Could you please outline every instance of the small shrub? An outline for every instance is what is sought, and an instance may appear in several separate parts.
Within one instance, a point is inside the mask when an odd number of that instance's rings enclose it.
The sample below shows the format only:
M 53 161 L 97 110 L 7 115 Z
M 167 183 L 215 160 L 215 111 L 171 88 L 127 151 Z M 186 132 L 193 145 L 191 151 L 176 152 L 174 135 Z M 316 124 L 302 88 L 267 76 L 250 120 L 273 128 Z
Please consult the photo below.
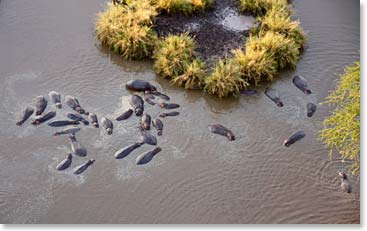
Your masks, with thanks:
M 186 89 L 201 89 L 203 88 L 205 84 L 206 70 L 205 63 L 199 59 L 195 59 L 192 63 L 186 65 L 185 67 L 184 74 L 181 75 L 173 78 L 171 82 L 176 85 L 184 87 Z
M 155 0 L 155 3 L 158 9 L 158 10 L 167 12 L 168 13 L 181 13 L 185 15 L 189 15 L 190 14 L 199 12 L 203 12 L 207 9 L 212 6 L 213 2 L 213 0 Z
M 288 4 L 287 0 L 240 0 L 240 6 L 242 11 L 253 14 L 257 16 L 261 16 L 265 15 L 267 11 L 273 8 L 283 12 L 284 14 L 291 15 L 291 11 L 288 5 Z
M 332 155 L 334 151 L 340 152 L 339 153 L 343 159 L 348 159 L 354 161 L 352 168 L 353 174 L 359 174 L 360 168 L 360 63 L 358 62 L 353 66 L 345 68 L 345 72 L 341 77 L 341 79 L 336 88 L 327 98 L 326 103 L 332 106 L 336 106 L 335 110 L 332 112 L 331 116 L 323 121 L 324 128 L 321 132 L 321 138 L 325 144 L 330 148 L 330 155 Z
M 170 35 L 165 38 L 158 43 L 157 48 L 154 54 L 155 63 L 154 64 L 154 68 L 157 73 L 163 77 L 167 78 L 171 78 L 179 76 L 183 74 L 186 66 L 193 62 L 194 58 L 195 50 L 195 44 L 194 39 L 190 37 L 187 33 L 179 35 Z
M 228 58 L 227 60 L 220 60 L 215 67 L 214 72 L 210 76 L 206 78 L 205 83 L 205 89 L 208 93 L 216 95 L 221 98 L 226 97 L 230 95 L 234 95 L 234 96 L 238 95 L 241 89 L 245 88 L 249 85 L 245 80 L 241 78 L 241 74 L 238 66 L 233 64 Z
M 300 50 L 303 50 L 306 42 L 306 36 L 300 25 L 299 21 L 292 21 L 290 16 L 285 15 L 280 12 L 276 10 L 273 9 L 269 11 L 268 12 L 262 20 L 261 23 L 260 30 L 259 34 L 265 34 L 267 31 L 271 31 L 283 34 L 284 35 L 288 38 L 294 41 L 297 46 L 298 46 Z
M 156 15 L 155 7 L 152 6 L 149 0 L 141 0 L 139 1 L 134 1 L 130 4 L 126 5 L 117 5 L 109 4 L 104 12 L 100 13 L 98 16 L 96 24 L 96 29 L 97 37 L 103 45 L 107 46 L 115 52 L 120 54 L 127 59 L 143 59 L 151 56 L 157 39 L 157 34 L 151 29 L 152 20 Z
M 299 50 L 297 45 L 291 40 L 280 34 L 269 31 L 264 34 L 264 35 L 260 37 L 256 36 L 253 36 L 248 39 L 246 43 L 246 53 L 248 57 L 252 53 L 256 54 L 263 51 L 269 55 L 273 56 L 276 63 L 275 70 L 281 70 L 287 68 L 294 69 L 298 60 L 299 56 Z
M 238 66 L 240 70 L 240 74 L 243 79 L 247 82 L 258 86 L 260 82 L 265 81 L 269 81 L 267 82 L 273 81 L 275 76 L 277 72 L 276 65 L 277 65 L 275 60 L 273 54 L 268 52 L 264 50 L 254 52 L 252 51 L 246 51 L 246 53 L 239 49 L 233 51 L 234 56 L 233 61 L 234 65 Z

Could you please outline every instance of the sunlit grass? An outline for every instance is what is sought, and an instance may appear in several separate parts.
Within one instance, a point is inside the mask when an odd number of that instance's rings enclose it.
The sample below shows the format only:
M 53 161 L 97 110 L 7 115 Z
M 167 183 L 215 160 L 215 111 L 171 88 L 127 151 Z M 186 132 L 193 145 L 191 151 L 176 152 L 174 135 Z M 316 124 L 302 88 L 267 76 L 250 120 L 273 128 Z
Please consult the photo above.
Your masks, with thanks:
M 194 39 L 190 37 L 187 33 L 179 35 L 170 35 L 164 38 L 158 42 L 157 48 L 154 54 L 155 61 L 154 66 L 156 73 L 163 77 L 167 78 L 171 78 L 179 76 L 185 73 L 185 67 L 193 62 L 195 53 L 195 44 Z
M 151 57 L 157 39 L 157 35 L 151 28 L 153 19 L 157 14 L 154 6 L 152 6 L 149 0 L 141 0 L 135 1 L 128 5 L 118 5 L 108 4 L 106 10 L 103 12 L 98 14 L 96 25 L 96 29 L 97 37 L 102 44 L 107 46 L 115 52 L 120 54 L 127 59 L 142 59 Z
M 336 107 L 331 116 L 325 119 L 323 123 L 324 127 L 321 133 L 321 138 L 324 144 L 330 148 L 330 156 L 335 151 L 339 153 L 343 159 L 351 160 L 354 162 L 352 166 L 353 174 L 359 174 L 360 170 L 360 62 L 358 62 L 354 65 L 346 68 L 335 90 L 327 97 L 327 101 L 325 103 Z
M 249 83 L 244 80 L 241 76 L 241 73 L 238 65 L 235 65 L 229 58 L 224 60 L 219 60 L 212 74 L 206 78 L 205 83 L 205 90 L 210 94 L 216 95 L 221 98 L 231 95 L 235 96 L 239 94 L 240 90 L 249 86 Z
M 242 11 L 253 14 L 257 16 L 262 16 L 266 14 L 266 12 L 273 8 L 283 12 L 283 14 L 287 14 L 289 16 L 291 13 L 287 0 L 240 0 L 240 6 Z
M 206 67 L 204 62 L 199 59 L 195 59 L 192 63 L 188 64 L 184 67 L 184 72 L 182 75 L 174 77 L 171 81 L 172 83 L 173 84 L 184 87 L 186 89 L 203 89 L 204 85 L 205 85 L 206 71 Z

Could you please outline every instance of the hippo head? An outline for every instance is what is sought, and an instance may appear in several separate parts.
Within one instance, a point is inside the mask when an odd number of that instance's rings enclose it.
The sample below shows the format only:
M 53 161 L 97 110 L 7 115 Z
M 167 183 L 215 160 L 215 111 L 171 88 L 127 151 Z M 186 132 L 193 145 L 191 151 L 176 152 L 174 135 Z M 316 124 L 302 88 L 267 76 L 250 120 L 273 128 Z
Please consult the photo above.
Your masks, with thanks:
M 345 172 L 341 171 L 339 171 L 338 174 L 341 179 L 347 179 L 347 176 Z
M 76 107 L 75 110 L 76 111 L 81 114 L 84 114 L 85 112 L 85 110 L 80 107 Z
M 94 122 L 92 123 L 94 127 L 98 128 L 99 126 L 100 125 L 96 122 Z
M 67 155 L 67 159 L 72 159 L 72 154 L 70 153 L 68 154 Z
M 34 120 L 30 123 L 33 125 L 39 125 L 40 123 L 40 121 L 36 119 L 37 120 Z
M 284 146 L 288 147 L 292 144 L 291 143 L 288 139 L 284 141 L 283 144 Z
M 278 107 L 283 107 L 284 105 L 282 101 L 278 101 L 277 104 Z
M 143 113 L 143 109 L 141 108 L 137 108 L 136 110 L 135 108 L 135 112 L 136 116 L 141 116 Z
M 107 129 L 107 134 L 110 135 L 112 134 L 112 128 L 107 128 L 106 131 Z
M 227 136 L 230 141 L 236 140 L 235 139 L 235 138 L 234 134 L 233 134 L 229 132 L 228 134 L 227 132 Z

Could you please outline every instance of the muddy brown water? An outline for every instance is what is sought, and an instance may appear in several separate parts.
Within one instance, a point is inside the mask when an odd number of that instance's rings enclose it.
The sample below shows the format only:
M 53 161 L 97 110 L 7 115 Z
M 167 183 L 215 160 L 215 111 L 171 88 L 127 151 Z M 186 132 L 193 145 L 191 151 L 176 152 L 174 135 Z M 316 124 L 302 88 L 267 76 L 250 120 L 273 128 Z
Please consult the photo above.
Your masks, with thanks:
M 291 79 L 296 73 L 307 78 L 318 100 L 322 101 L 335 86 L 336 74 L 342 71 L 343 67 L 359 59 L 359 1 L 325 0 L 294 1 L 296 13 L 309 37 L 308 46 L 296 70 L 282 73 L 281 78 L 271 85 L 279 90 L 285 104 L 284 108 L 278 108 L 262 93 L 265 88 L 259 88 L 257 95 L 221 100 L 196 91 L 184 91 L 155 76 L 150 62 L 128 62 L 100 47 L 95 39 L 94 28 L 95 14 L 103 9 L 102 1 L 57 1 L 35 0 L 30 3 L 19 0 L 1 0 L 0 5 L 0 79 L 1 83 L 0 132 L 0 223 L 360 223 L 360 204 L 359 181 L 353 177 L 353 194 L 341 193 L 337 170 L 348 168 L 338 159 L 328 157 L 328 151 L 317 139 L 323 120 L 328 114 L 329 107 L 320 106 L 313 118 L 306 118 L 307 98 L 291 84 Z M 123 122 L 115 122 L 114 135 L 108 136 L 100 129 L 86 127 L 76 136 L 88 149 L 88 157 L 74 157 L 73 167 L 93 157 L 96 161 L 88 170 L 79 176 L 72 175 L 71 170 L 61 173 L 56 171 L 55 166 L 70 151 L 66 136 L 54 137 L 50 135 L 56 130 L 43 125 L 34 128 L 28 122 L 20 128 L 15 125 L 20 109 L 28 105 L 36 95 L 45 95 L 52 90 L 78 97 L 84 107 L 102 117 L 112 118 L 120 111 L 128 107 L 127 99 L 131 96 L 124 88 L 126 81 L 138 78 L 148 80 L 157 85 L 159 89 L 171 96 L 172 101 L 181 105 L 179 117 L 164 119 L 164 135 L 158 139 L 162 151 L 146 166 L 135 166 L 135 159 L 137 155 L 153 147 L 143 146 L 124 159 L 116 161 L 113 156 L 118 149 L 134 142 L 139 137 L 135 128 L 139 119 L 135 117 Z M 232 129 L 238 139 L 233 142 L 208 132 L 207 126 L 213 123 L 220 123 Z M 306 132 L 306 137 L 289 148 L 282 146 L 282 141 L 299 128 Z M 154 116 L 159 112 L 157 108 L 147 106 L 147 111 Z M 58 117 L 62 118 L 66 111 L 58 111 Z

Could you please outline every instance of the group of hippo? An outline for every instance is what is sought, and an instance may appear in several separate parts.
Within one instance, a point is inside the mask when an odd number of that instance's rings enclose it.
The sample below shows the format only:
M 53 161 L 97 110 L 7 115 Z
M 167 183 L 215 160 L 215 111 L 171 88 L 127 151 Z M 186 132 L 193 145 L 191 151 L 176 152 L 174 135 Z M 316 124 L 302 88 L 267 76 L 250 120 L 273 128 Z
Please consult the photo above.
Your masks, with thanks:
M 292 80 L 293 84 L 306 95 L 311 95 L 312 93 L 308 86 L 308 83 L 306 79 L 300 76 L 295 76 Z M 265 95 L 273 101 L 279 108 L 284 106 L 283 102 L 280 98 L 279 94 L 277 90 L 268 87 L 265 91 Z M 298 141 L 305 137 L 305 131 L 299 130 L 293 134 L 287 139 L 283 143 L 284 146 L 288 147 Z M 344 192 L 351 193 L 351 185 L 345 172 L 339 170 L 338 174 L 341 181 L 341 187 Z M 311 99 L 306 105 L 307 113 L 307 117 L 312 117 L 316 111 L 317 107 L 317 103 L 315 97 L 310 97 Z
M 178 109 L 180 105 L 173 103 L 167 103 L 170 99 L 170 97 L 158 91 L 150 82 L 138 79 L 126 82 L 126 89 L 130 91 L 143 93 L 143 98 L 137 94 L 133 94 L 129 102 L 132 108 L 125 111 L 117 116 L 114 120 L 119 121 L 127 120 L 133 115 L 141 117 L 141 121 L 138 130 L 140 134 L 140 140 L 117 151 L 114 156 L 117 159 L 121 159 L 129 155 L 131 152 L 145 144 L 157 146 L 157 138 L 148 132 L 151 128 L 151 124 L 157 131 L 157 136 L 163 135 L 163 123 L 160 118 L 179 115 L 179 111 L 172 111 L 172 109 Z M 77 141 L 75 134 L 82 129 L 76 125 L 82 123 L 88 126 L 90 122 L 95 128 L 99 127 L 98 119 L 96 114 L 88 112 L 82 108 L 79 102 L 75 97 L 69 96 L 65 96 L 64 103 L 74 111 L 73 113 L 67 113 L 66 116 L 69 120 L 58 120 L 47 123 L 52 127 L 72 126 L 54 133 L 55 136 L 68 134 L 71 147 L 73 153 L 68 154 L 64 160 L 56 166 L 56 169 L 62 171 L 70 166 L 73 158 L 72 154 L 83 157 L 87 156 L 87 149 Z M 44 113 L 47 106 L 47 99 L 41 95 L 35 98 L 35 117 L 30 124 L 38 125 L 53 118 L 57 115 L 55 110 Z M 236 140 L 235 136 L 231 130 L 220 124 L 213 124 L 208 126 L 210 132 L 227 137 L 231 141 Z M 145 164 L 152 160 L 155 155 L 159 153 L 162 149 L 158 146 L 149 151 L 141 154 L 136 159 L 136 165 Z M 163 109 L 167 109 L 170 111 L 162 112 L 154 120 L 148 113 L 144 113 L 144 101 L 152 106 L 157 105 Z M 292 81 L 297 88 L 307 95 L 312 93 L 308 87 L 308 83 L 303 77 L 295 76 Z M 284 106 L 277 90 L 269 88 L 265 89 L 265 95 L 271 99 L 279 108 Z M 305 137 L 305 132 L 301 130 L 296 132 L 284 141 L 283 145 L 288 147 Z M 56 90 L 49 92 L 49 99 L 58 109 L 62 109 L 61 96 Z M 16 124 L 20 126 L 34 113 L 33 107 L 26 107 L 21 113 L 19 121 Z M 106 117 L 102 117 L 100 122 L 108 135 L 113 134 L 113 122 Z M 344 192 L 351 192 L 351 188 L 347 176 L 344 172 L 338 172 L 342 182 L 342 187 Z M 91 165 L 96 161 L 93 158 L 81 165 L 74 168 L 74 173 L 79 174 L 85 171 Z M 316 102 L 309 102 L 307 105 L 307 116 L 311 118 L 317 109 Z M 252 94 L 257 93 L 253 90 L 246 90 L 245 94 Z M 162 99 L 157 102 L 156 97 Z

